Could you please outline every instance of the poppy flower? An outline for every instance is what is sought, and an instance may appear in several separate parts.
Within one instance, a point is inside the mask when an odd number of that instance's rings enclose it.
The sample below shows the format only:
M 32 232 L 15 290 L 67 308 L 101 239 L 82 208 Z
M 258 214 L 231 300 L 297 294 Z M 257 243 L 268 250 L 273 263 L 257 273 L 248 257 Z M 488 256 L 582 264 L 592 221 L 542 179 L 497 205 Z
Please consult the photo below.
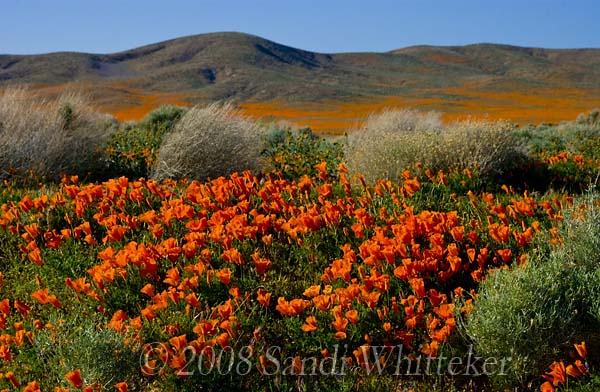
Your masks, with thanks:
M 321 286 L 319 285 L 309 286 L 304 292 L 303 295 L 309 298 L 311 298 L 315 297 L 320 294 Z
M 65 378 L 70 382 L 72 386 L 78 389 L 80 389 L 83 385 L 83 383 L 79 369 L 72 371 L 65 374 Z
M 232 273 L 232 272 L 229 268 L 226 268 L 219 270 L 216 272 L 216 276 L 219 281 L 225 285 L 229 285 L 231 281 Z
M 554 392 L 555 390 L 555 389 L 550 382 L 546 381 L 540 387 L 540 391 L 543 392 Z
M 425 287 L 424 282 L 422 278 L 413 278 L 409 280 L 409 283 L 415 294 L 419 297 L 424 297 L 426 293 L 425 292 Z
M 15 377 L 13 372 L 11 371 L 10 371 L 6 373 L 5 372 L 4 377 L 9 380 L 12 385 L 16 388 L 17 388 L 21 385 Z
M 501 249 L 496 251 L 496 253 L 500 256 L 503 261 L 504 262 L 508 262 L 511 260 L 512 254 L 512 250 L 509 248 L 505 249 Z
M 257 295 L 257 301 L 262 305 L 265 307 L 269 306 L 272 294 L 267 292 L 266 290 L 262 288 L 258 290 Z
M 11 361 L 12 357 L 10 350 L 10 346 L 9 345 L 1 344 L 0 347 L 0 359 L 2 359 L 8 362 L 9 361 Z
M 315 317 L 314 316 L 311 316 L 307 317 L 305 324 L 302 325 L 302 330 L 305 332 L 311 332 L 316 330 L 317 328 L 317 322 Z
M 43 265 L 43 261 L 40 249 L 38 248 L 35 249 L 28 253 L 28 256 L 29 260 L 40 266 Z
M 153 285 L 149 283 L 148 282 L 140 291 L 140 292 L 150 297 L 154 297 L 155 293 L 155 290 Z
M 354 309 L 346 312 L 345 316 L 353 325 L 357 324 L 359 320 L 358 315 L 358 311 Z
M 226 332 L 221 333 L 223 334 L 218 335 L 215 339 L 218 344 L 223 348 L 225 348 L 229 346 L 229 339 L 230 335 Z
M 566 380 L 566 369 L 564 364 L 561 360 L 561 362 L 553 362 L 550 366 L 551 371 L 546 373 L 544 377 L 547 381 L 551 381 L 555 387 L 561 384 L 564 384 Z
M 187 345 L 187 340 L 186 335 L 179 335 L 181 336 L 177 336 L 170 339 L 169 342 L 177 352 L 181 352 Z
M 585 359 L 587 356 L 587 350 L 585 341 L 583 341 L 579 344 L 575 344 L 574 346 L 576 350 L 580 357 Z
M 0 302 L 0 314 L 7 316 L 9 315 L 11 310 L 10 305 L 10 300 L 7 298 L 1 301 Z
M 222 253 L 221 258 L 225 261 L 238 265 L 240 265 L 244 264 L 244 261 L 240 252 L 235 248 L 232 248 L 227 250 Z
M 178 286 L 180 282 L 180 275 L 179 270 L 177 267 L 173 267 L 167 271 L 167 278 L 164 279 L 163 282 L 166 283 L 171 286 Z
M 260 257 L 258 253 L 253 253 L 252 257 L 254 264 L 254 265 L 257 270 L 258 275 L 262 275 L 270 268 L 271 268 L 272 263 L 269 259 Z
M 347 338 L 347 334 L 346 333 L 342 331 L 338 331 L 332 336 L 336 339 L 339 340 L 343 340 Z
M 15 308 L 17 309 L 23 318 L 27 318 L 30 312 L 31 308 L 27 305 L 18 300 L 15 300 L 14 303 Z
M 348 323 L 348 319 L 341 317 L 336 315 L 335 319 L 332 323 L 332 324 L 336 330 L 336 331 L 341 332 L 345 331 L 346 328 Z

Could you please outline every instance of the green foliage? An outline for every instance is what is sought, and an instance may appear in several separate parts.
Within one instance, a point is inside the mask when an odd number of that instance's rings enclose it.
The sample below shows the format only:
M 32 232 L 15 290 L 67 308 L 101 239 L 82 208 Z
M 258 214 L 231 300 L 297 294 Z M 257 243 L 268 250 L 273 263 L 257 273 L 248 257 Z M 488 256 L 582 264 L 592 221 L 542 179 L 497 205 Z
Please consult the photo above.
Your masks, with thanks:
M 72 126 L 74 118 L 74 109 L 72 105 L 68 103 L 66 103 L 61 106 L 59 110 L 59 114 L 62 119 L 63 123 L 63 128 L 66 129 L 70 129 Z
M 564 358 L 566 349 L 579 340 L 593 341 L 597 337 L 600 326 L 597 309 L 600 292 L 600 211 L 596 205 L 597 193 L 585 197 L 567 217 L 561 228 L 563 241 L 561 245 L 550 249 L 539 242 L 537 251 L 531 254 L 531 259 L 526 266 L 497 272 L 489 276 L 479 288 L 480 298 L 475 301 L 473 311 L 467 315 L 463 330 L 481 355 L 512 359 L 506 376 L 496 377 L 495 381 L 502 385 L 522 384 L 543 373 L 552 360 Z M 584 208 L 588 210 L 584 219 L 579 215 Z
M 333 178 L 337 176 L 337 169 L 343 158 L 343 152 L 341 144 L 318 136 L 313 133 L 310 128 L 306 128 L 297 131 L 293 131 L 289 129 L 275 129 L 265 136 L 266 146 L 262 154 L 267 160 L 267 169 L 282 173 L 285 179 L 298 179 L 305 175 L 314 176 L 318 173 L 314 166 L 324 161 L 327 163 L 328 175 Z
M 590 118 L 584 116 L 585 120 L 580 120 L 573 122 L 564 122 L 558 125 L 552 125 L 544 124 L 537 127 L 529 126 L 521 128 L 517 131 L 517 135 L 523 140 L 529 153 L 535 156 L 550 156 L 564 152 L 575 155 L 581 154 L 587 159 L 600 159 L 600 124 L 597 120 L 593 120 L 593 114 L 589 114 Z
M 108 177 L 126 176 L 134 179 L 142 177 L 147 178 L 157 158 L 159 148 L 165 135 L 172 130 L 176 123 L 184 115 L 186 109 L 173 106 L 163 106 L 151 112 L 137 124 L 126 124 L 114 133 L 107 146 L 104 159 L 108 167 Z

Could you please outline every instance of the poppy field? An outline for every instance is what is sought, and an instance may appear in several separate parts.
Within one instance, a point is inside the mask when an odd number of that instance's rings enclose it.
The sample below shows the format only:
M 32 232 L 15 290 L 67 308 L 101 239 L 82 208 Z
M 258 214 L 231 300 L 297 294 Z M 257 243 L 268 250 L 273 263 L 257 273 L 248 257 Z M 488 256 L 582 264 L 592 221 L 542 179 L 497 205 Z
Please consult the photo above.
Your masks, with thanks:
M 488 356 L 469 325 L 482 295 L 480 289 L 491 277 L 537 266 L 537 262 L 567 242 L 565 221 L 591 222 L 590 214 L 600 207 L 600 198 L 584 189 L 600 167 L 594 156 L 546 149 L 536 152 L 548 186 L 545 190 L 531 189 L 515 180 L 494 184 L 482 180 L 475 167 L 432 171 L 418 164 L 402 171 L 398 180 L 368 181 L 322 150 L 307 150 L 295 155 L 284 149 L 270 151 L 271 170 L 236 172 L 210 180 L 129 178 L 124 176 L 91 182 L 67 174 L 58 182 L 3 182 L 0 199 L 0 391 L 191 390 L 377 390 L 504 390 L 504 378 L 521 390 L 593 390 L 598 384 L 597 367 L 598 323 L 594 318 L 596 304 L 583 297 L 578 309 L 587 324 L 581 330 L 548 332 L 569 338 L 548 342 L 548 353 L 537 367 L 522 368 L 518 351 Z

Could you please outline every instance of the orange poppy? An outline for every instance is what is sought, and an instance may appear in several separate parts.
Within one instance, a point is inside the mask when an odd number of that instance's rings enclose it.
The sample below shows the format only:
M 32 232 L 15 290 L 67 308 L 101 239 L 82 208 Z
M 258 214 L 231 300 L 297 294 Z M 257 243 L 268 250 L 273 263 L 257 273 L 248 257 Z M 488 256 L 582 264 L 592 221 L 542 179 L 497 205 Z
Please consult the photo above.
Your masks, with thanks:
M 262 305 L 265 307 L 269 306 L 272 294 L 267 292 L 266 291 L 266 290 L 262 288 L 258 290 L 257 295 L 257 301 Z
M 83 383 L 79 369 L 72 371 L 65 374 L 66 379 L 70 382 L 72 386 L 78 389 L 80 389 L 83 385 Z
M 27 305 L 18 300 L 15 300 L 14 303 L 15 308 L 17 309 L 23 318 L 27 318 L 30 312 L 31 308 Z
M 542 392 L 554 392 L 555 390 L 555 389 L 550 382 L 546 381 L 541 385 L 540 390 Z
M 341 332 L 345 331 L 346 328 L 348 323 L 348 319 L 341 317 L 337 315 L 336 314 L 335 319 L 332 323 L 332 324 L 336 330 L 336 331 Z
M 216 276 L 219 281 L 225 285 L 229 285 L 231 281 L 232 273 L 232 272 L 229 268 L 226 268 L 219 270 L 216 272 Z
M 154 287 L 152 284 L 148 283 L 140 290 L 140 292 L 150 297 L 154 297 L 155 296 L 155 292 Z
M 52 294 L 53 295 L 49 294 L 49 292 L 48 288 L 43 288 L 45 289 L 40 289 L 36 291 L 32 294 L 32 297 L 41 304 L 47 304 L 49 303 L 53 305 L 58 308 L 62 307 L 61 306 L 60 302 L 58 301 L 56 296 Z
M 419 297 L 424 297 L 425 295 L 425 287 L 424 282 L 422 278 L 413 278 L 409 280 L 409 283 L 415 294 Z
M 179 270 L 177 267 L 173 267 L 167 271 L 167 278 L 164 279 L 163 282 L 166 283 L 171 286 L 178 286 L 180 282 L 180 275 Z
M 169 340 L 169 342 L 177 352 L 181 352 L 187 345 L 187 340 L 186 335 L 179 335 L 181 336 L 174 337 Z
M 9 380 L 12 385 L 16 388 L 17 388 L 21 385 L 15 377 L 13 372 L 11 371 L 10 371 L 6 373 L 5 372 L 4 377 Z
M 501 258 L 504 262 L 508 262 L 511 260 L 512 254 L 512 250 L 509 248 L 505 249 L 501 249 L 496 251 L 496 252 Z
M 338 340 L 342 340 L 346 339 L 347 335 L 346 333 L 342 331 L 337 331 L 333 336 L 334 338 Z
M 574 346 L 577 352 L 581 358 L 586 358 L 587 356 L 587 350 L 585 341 L 583 341 L 579 344 L 575 344 Z
M 303 295 L 309 298 L 311 298 L 315 297 L 320 294 L 321 286 L 319 285 L 315 285 L 307 288 L 303 293 Z
M 566 369 L 564 364 L 561 360 L 561 362 L 553 362 L 550 366 L 551 371 L 546 373 L 545 377 L 547 380 L 552 382 L 553 386 L 557 386 L 565 383 L 566 379 Z
M 256 251 L 252 256 L 255 268 L 257 269 L 258 275 L 262 275 L 270 268 L 271 268 L 272 263 L 269 259 L 265 258 L 261 258 L 259 254 Z
M 358 315 L 358 311 L 353 309 L 346 312 L 345 316 L 353 325 L 357 324 L 359 320 Z
M 244 261 L 240 252 L 235 248 L 232 248 L 227 250 L 222 253 L 221 258 L 225 261 L 238 265 L 240 265 L 244 264 Z
M 10 300 L 7 298 L 1 301 L 0 302 L 0 313 L 5 316 L 7 316 L 9 315 L 11 310 L 10 305 Z
M 317 328 L 317 322 L 315 317 L 314 316 L 310 316 L 306 318 L 306 323 L 302 325 L 302 330 L 305 332 L 311 332 L 316 330 Z
M 35 248 L 37 249 L 32 250 L 28 255 L 29 260 L 40 266 L 43 265 L 43 261 L 40 249 L 39 248 Z

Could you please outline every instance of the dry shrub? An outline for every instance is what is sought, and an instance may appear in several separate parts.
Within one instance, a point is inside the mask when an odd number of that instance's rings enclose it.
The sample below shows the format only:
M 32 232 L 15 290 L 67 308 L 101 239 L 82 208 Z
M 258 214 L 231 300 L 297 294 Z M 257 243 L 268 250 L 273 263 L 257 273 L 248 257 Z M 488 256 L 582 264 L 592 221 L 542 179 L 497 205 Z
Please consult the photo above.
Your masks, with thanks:
M 153 170 L 152 177 L 156 179 L 175 178 L 184 178 L 206 180 L 233 173 L 247 170 L 258 172 L 261 168 L 261 152 L 263 148 L 264 131 L 258 124 L 243 116 L 229 104 L 225 105 L 212 104 L 206 107 L 194 107 L 185 114 L 170 133 L 165 136 L 160 148 L 156 165 Z
M 474 120 L 467 120 L 452 124 L 444 128 L 441 134 L 439 146 L 436 152 L 438 161 L 434 161 L 432 166 L 436 169 L 444 169 L 455 166 L 461 169 L 474 167 L 483 178 L 500 178 L 507 172 L 517 169 L 527 160 L 527 155 L 522 142 L 516 133 L 514 124 L 503 121 L 494 122 Z
M 368 181 L 372 182 L 379 178 L 398 179 L 403 171 L 414 167 L 416 163 L 435 171 L 453 168 L 474 168 L 484 177 L 500 176 L 512 169 L 525 157 L 525 153 L 511 124 L 504 122 L 489 122 L 469 120 L 443 126 L 439 114 L 429 112 L 423 113 L 414 110 L 402 109 L 390 110 L 370 115 L 363 126 L 349 134 L 345 154 L 346 162 L 351 172 L 362 174 Z
M 434 145 L 442 125 L 440 116 L 434 113 L 423 113 L 409 109 L 388 110 L 370 115 L 361 127 L 350 132 L 344 153 L 348 168 L 352 174 L 362 174 L 370 183 L 379 178 L 397 179 L 404 168 L 412 167 L 416 161 L 422 161 L 424 156 L 428 155 Z
M 88 101 L 83 95 L 75 93 L 66 93 L 54 100 L 45 100 L 37 98 L 29 91 L 23 88 L 8 88 L 0 96 L 0 179 L 5 179 L 13 175 L 22 175 L 31 174 L 56 179 L 63 174 L 75 174 L 82 175 L 95 174 L 102 169 L 99 153 L 111 130 L 111 117 L 97 112 L 89 105 Z

